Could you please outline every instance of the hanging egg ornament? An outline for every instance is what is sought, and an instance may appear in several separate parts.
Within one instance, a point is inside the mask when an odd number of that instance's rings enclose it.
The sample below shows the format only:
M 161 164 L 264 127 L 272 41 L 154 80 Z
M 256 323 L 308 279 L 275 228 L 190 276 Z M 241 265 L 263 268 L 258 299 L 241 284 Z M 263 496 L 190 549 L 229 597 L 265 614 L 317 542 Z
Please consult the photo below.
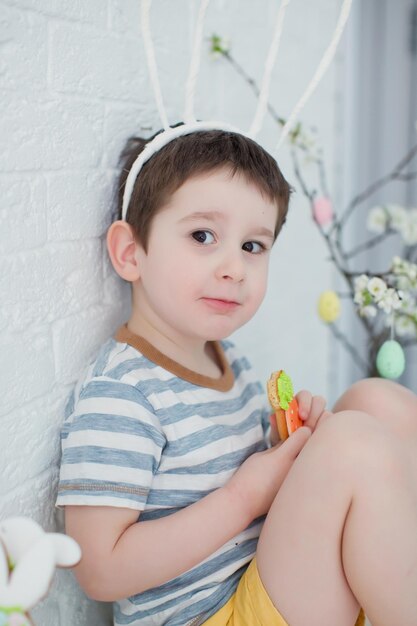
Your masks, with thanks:
M 379 373 L 383 378 L 395 379 L 399 378 L 404 371 L 405 367 L 405 355 L 402 347 L 396 340 L 390 340 L 383 343 L 377 354 L 376 362 L 376 366 Z
M 318 198 L 314 200 L 313 205 L 313 216 L 315 220 L 319 225 L 324 226 L 330 223 L 333 219 L 333 209 L 332 204 L 329 198 L 324 196 Z
M 340 300 L 337 294 L 333 290 L 329 290 L 322 293 L 319 299 L 318 306 L 318 312 L 319 316 L 324 322 L 329 323 L 333 322 L 340 317 L 341 307 Z

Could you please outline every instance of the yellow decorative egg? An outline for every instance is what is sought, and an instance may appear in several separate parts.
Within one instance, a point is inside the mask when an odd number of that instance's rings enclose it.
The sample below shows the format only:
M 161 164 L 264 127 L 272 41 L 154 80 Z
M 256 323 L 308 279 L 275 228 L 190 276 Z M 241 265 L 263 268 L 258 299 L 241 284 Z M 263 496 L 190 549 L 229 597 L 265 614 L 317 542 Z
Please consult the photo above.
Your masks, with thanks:
M 318 306 L 318 312 L 321 319 L 325 322 L 330 323 L 336 320 L 340 315 L 341 309 L 341 305 L 340 300 L 337 294 L 333 290 L 329 290 L 322 293 L 319 299 Z

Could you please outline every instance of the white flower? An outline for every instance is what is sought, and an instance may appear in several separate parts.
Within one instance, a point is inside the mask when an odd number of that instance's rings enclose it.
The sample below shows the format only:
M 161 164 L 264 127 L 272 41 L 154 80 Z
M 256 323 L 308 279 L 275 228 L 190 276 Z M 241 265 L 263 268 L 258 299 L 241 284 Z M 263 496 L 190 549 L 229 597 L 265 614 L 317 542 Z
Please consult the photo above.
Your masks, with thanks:
M 389 221 L 389 216 L 387 210 L 383 207 L 378 206 L 371 209 L 368 214 L 367 223 L 367 227 L 369 231 L 379 234 L 385 232 L 387 228 Z
M 392 265 L 392 272 L 395 274 L 397 282 L 399 288 L 407 290 L 411 288 L 417 288 L 417 265 L 400 258 L 397 256 L 393 258 Z
M 354 303 L 360 306 L 364 305 L 365 301 L 365 292 L 363 291 L 359 291 L 354 293 Z
M 367 287 L 369 280 L 369 276 L 365 274 L 363 274 L 358 277 L 356 277 L 354 281 L 355 291 L 362 291 L 367 288 Z
M 406 276 L 398 276 L 398 277 L 396 281 L 396 285 L 400 290 L 407 291 L 411 288 L 411 283 L 408 277 Z
M 395 321 L 395 331 L 398 336 L 412 336 L 416 334 L 416 326 L 410 318 L 407 316 L 400 315 L 402 316 L 397 317 Z
M 399 297 L 397 292 L 392 288 L 388 288 L 378 302 L 378 307 L 382 309 L 388 316 L 393 310 L 399 309 L 401 305 L 401 301 Z
M 414 310 L 415 306 L 416 303 L 414 298 L 410 292 L 405 290 L 399 289 L 398 294 L 401 300 L 401 305 L 400 310 L 406 312 L 410 312 Z
M 417 241 L 417 223 L 410 219 L 408 219 L 403 225 L 399 231 L 404 241 L 408 245 L 414 245 Z
M 377 309 L 375 306 L 371 305 L 367 305 L 359 309 L 359 312 L 362 317 L 371 318 L 375 317 L 377 313 Z
M 376 302 L 379 302 L 383 297 L 387 291 L 387 287 L 386 283 L 382 279 L 377 277 L 374 277 L 369 280 L 367 287 L 368 291 L 372 295 Z
M 417 267 L 415 264 L 409 263 L 407 266 L 407 272 L 408 278 L 412 281 L 416 280 L 417 276 Z
M 399 271 L 402 269 L 403 263 L 403 259 L 400 259 L 402 258 L 398 256 L 394 256 L 392 260 L 392 269 L 394 272 Z
M 367 274 L 363 274 L 356 278 L 355 279 L 355 289 L 363 290 L 363 289 L 367 288 L 367 286 L 369 281 L 369 277 Z
M 388 212 L 390 219 L 390 224 L 393 229 L 401 232 L 407 223 L 408 219 L 407 211 L 404 207 L 397 205 L 387 205 L 386 209 Z
M 417 208 L 412 208 L 408 210 L 409 221 L 410 220 L 413 224 L 417 224 Z

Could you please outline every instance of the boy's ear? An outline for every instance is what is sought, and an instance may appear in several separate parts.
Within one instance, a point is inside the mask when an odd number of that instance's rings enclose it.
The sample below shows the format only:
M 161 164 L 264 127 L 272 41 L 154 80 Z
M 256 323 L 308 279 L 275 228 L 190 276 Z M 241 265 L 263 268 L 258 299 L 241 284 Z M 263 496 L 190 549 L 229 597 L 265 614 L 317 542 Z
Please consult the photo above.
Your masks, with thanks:
M 106 239 L 108 252 L 113 266 L 116 272 L 126 281 L 133 282 L 137 280 L 140 276 L 140 271 L 137 252 L 141 245 L 135 240 L 131 226 L 126 221 L 118 220 L 111 224 L 108 230 Z

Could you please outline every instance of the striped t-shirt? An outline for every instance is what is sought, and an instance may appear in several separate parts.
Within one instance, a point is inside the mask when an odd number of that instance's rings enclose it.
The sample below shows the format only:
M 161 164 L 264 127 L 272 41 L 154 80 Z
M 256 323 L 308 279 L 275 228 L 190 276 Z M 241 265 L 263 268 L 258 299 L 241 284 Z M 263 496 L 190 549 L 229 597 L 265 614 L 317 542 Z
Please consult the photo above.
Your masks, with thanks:
M 197 501 L 212 491 L 224 485 L 248 456 L 265 448 L 268 413 L 262 386 L 255 378 L 248 362 L 228 340 L 212 344 L 223 375 L 216 379 L 198 374 L 174 362 L 123 326 L 114 338 L 104 344 L 97 357 L 75 388 L 68 402 L 62 434 L 62 459 L 57 505 L 90 505 L 133 508 L 140 513 L 139 523 L 173 513 Z M 114 623 L 118 626 L 201 625 L 230 598 L 255 551 L 263 520 L 256 520 L 248 528 L 234 537 L 203 562 L 181 575 L 155 588 L 114 603 Z

